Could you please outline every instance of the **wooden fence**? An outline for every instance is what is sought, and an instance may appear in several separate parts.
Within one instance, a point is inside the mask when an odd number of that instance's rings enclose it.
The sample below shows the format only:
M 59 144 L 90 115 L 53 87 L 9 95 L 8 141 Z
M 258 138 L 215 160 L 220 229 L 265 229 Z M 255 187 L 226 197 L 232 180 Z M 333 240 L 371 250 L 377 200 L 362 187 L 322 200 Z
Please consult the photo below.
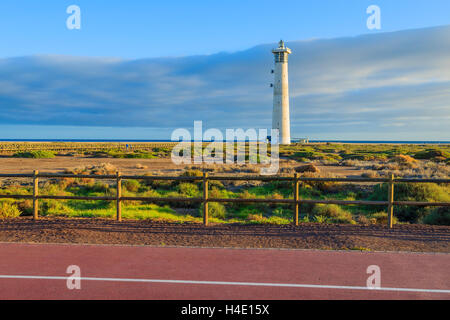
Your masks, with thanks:
M 393 211 L 395 205 L 418 206 L 450 206 L 450 202 L 394 201 L 394 183 L 450 183 L 450 179 L 413 179 L 395 178 L 393 174 L 388 178 L 323 178 L 301 177 L 296 173 L 293 177 L 275 176 L 210 176 L 205 171 L 202 176 L 189 177 L 185 176 L 151 176 L 121 175 L 119 171 L 114 175 L 92 175 L 58 174 L 40 173 L 36 171 L 32 174 L 0 174 L 0 178 L 33 178 L 33 195 L 0 195 L 0 199 L 33 199 L 33 219 L 38 220 L 38 200 L 43 199 L 66 200 L 97 200 L 116 201 L 116 221 L 122 221 L 122 212 L 121 207 L 122 201 L 128 200 L 154 202 L 181 202 L 185 201 L 203 203 L 203 224 L 208 226 L 208 202 L 246 203 L 268 203 L 293 204 L 293 224 L 297 226 L 299 222 L 299 207 L 301 203 L 320 204 L 387 206 L 388 214 L 388 227 L 392 229 L 393 221 Z M 388 183 L 387 201 L 371 201 L 323 200 L 301 199 L 299 192 L 300 182 L 355 182 Z M 208 193 L 209 189 L 209 181 L 239 181 L 284 181 L 293 183 L 293 199 L 264 199 L 220 198 L 210 198 Z M 146 180 L 199 181 L 203 181 L 203 197 L 191 198 L 165 197 L 130 197 L 122 196 L 122 181 L 127 179 Z M 116 196 L 93 197 L 89 196 L 62 196 L 40 195 L 38 186 L 40 178 L 77 178 L 104 179 L 115 180 L 117 189 Z

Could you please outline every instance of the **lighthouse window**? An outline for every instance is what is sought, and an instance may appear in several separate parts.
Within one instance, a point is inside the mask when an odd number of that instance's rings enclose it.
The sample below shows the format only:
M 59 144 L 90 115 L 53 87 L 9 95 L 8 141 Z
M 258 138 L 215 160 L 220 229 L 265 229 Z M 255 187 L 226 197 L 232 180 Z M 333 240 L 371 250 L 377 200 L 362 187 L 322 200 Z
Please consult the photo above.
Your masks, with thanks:
M 275 53 L 275 61 L 276 63 L 281 62 L 287 62 L 287 54 L 283 53 Z

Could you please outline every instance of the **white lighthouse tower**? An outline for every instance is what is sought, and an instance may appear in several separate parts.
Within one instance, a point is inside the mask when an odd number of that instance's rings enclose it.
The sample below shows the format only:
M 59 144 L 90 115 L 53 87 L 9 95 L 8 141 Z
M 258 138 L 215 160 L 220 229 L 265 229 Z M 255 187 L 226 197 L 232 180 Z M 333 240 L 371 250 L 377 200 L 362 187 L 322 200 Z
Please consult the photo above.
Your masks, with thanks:
M 291 50 L 285 46 L 283 41 L 281 40 L 278 48 L 271 50 L 275 58 L 274 81 L 273 108 L 272 129 L 279 129 L 279 142 L 286 145 L 291 143 L 290 130 L 289 94 L 288 75 L 288 55 L 291 54 Z

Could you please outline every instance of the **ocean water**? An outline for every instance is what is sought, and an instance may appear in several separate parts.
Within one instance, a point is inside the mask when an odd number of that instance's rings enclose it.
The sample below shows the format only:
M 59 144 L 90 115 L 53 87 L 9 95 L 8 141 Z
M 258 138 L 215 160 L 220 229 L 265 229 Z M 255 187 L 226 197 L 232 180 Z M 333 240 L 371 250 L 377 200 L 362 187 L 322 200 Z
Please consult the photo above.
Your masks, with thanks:
M 126 142 L 174 142 L 170 140 L 138 140 L 140 139 L 132 140 L 133 139 L 125 140 L 89 139 L 0 139 L 0 141 L 7 142 L 117 142 L 115 143 Z M 341 143 L 364 144 L 426 144 L 450 144 L 450 141 L 393 141 L 381 140 L 377 141 L 371 140 L 309 140 L 310 143 L 324 143 L 328 142 L 333 143 Z

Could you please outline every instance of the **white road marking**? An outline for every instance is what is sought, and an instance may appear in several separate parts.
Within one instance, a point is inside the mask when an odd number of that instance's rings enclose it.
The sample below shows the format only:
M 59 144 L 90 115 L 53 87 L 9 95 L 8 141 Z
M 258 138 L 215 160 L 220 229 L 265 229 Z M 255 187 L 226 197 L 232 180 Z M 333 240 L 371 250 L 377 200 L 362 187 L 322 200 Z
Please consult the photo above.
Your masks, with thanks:
M 395 288 L 385 287 L 375 288 L 360 286 L 348 286 L 326 285 L 299 284 L 281 283 L 268 283 L 246 282 L 235 282 L 213 281 L 181 280 L 148 279 L 116 278 L 81 277 L 72 277 L 71 280 L 99 281 L 122 282 L 158 283 L 177 284 L 190 284 L 213 285 L 253 286 L 281 287 L 300 288 L 307 288 L 330 289 L 353 290 L 385 291 L 410 292 L 439 293 L 445 293 L 450 294 L 450 290 L 440 289 L 427 289 L 405 288 Z M 0 275 L 0 279 L 26 279 L 49 280 L 67 280 L 69 277 L 59 276 L 37 276 L 15 275 Z

